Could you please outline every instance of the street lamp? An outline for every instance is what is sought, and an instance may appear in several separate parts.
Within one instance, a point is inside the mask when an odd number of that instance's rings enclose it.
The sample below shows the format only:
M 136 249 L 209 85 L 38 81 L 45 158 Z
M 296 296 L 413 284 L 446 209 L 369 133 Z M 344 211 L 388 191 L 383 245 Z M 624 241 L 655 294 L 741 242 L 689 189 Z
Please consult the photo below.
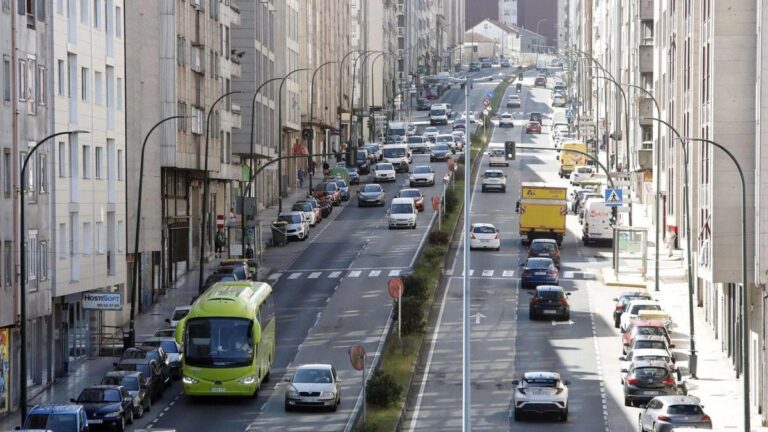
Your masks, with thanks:
M 677 130 L 669 123 L 663 120 L 656 118 L 650 117 L 645 119 L 652 120 L 667 126 L 676 136 L 683 146 L 684 163 L 685 167 L 684 174 L 684 216 L 686 224 L 687 258 L 688 285 L 689 321 L 690 332 L 689 339 L 690 348 L 689 353 L 689 371 L 692 377 L 696 379 L 697 363 L 697 357 L 695 341 L 694 301 L 693 272 L 692 256 L 691 237 L 691 229 L 689 183 L 688 175 L 689 161 L 688 149 L 684 144 L 683 139 Z M 661 182 L 657 182 L 657 187 L 660 183 Z M 659 189 L 656 193 L 660 193 Z
M 375 65 L 376 61 L 388 54 L 384 52 L 380 52 L 371 62 L 371 105 L 375 107 L 375 82 L 374 78 L 375 74 Z M 372 130 L 371 135 L 372 139 L 376 140 L 376 124 L 375 117 L 371 111 L 369 118 L 369 122 L 372 126 Z M 381 106 L 383 111 L 383 101 L 384 97 L 382 88 L 382 102 Z M 382 68 L 382 76 L 383 74 L 384 66 Z
M 729 150 L 717 142 L 708 139 L 684 137 L 680 139 L 683 143 L 692 141 L 710 144 L 722 150 L 731 160 L 734 164 L 738 172 L 741 186 L 742 222 L 741 226 L 742 266 L 741 272 L 742 280 L 742 316 L 740 317 L 742 334 L 742 371 L 743 375 L 742 379 L 743 389 L 744 431 L 750 431 L 750 383 L 749 356 L 749 331 L 748 329 L 749 317 L 747 274 L 747 240 L 746 233 L 747 219 L 746 196 L 746 187 L 745 180 L 742 168 L 737 160 Z
M 382 51 L 374 50 L 366 50 L 359 54 L 356 58 L 353 64 L 352 89 L 349 106 L 350 114 L 350 118 L 349 143 L 347 160 L 347 165 L 351 164 L 354 156 L 349 151 L 353 148 L 357 146 L 357 124 L 356 119 L 353 123 L 354 111 L 354 103 L 356 84 L 356 80 L 357 62 L 362 58 L 372 53 L 377 53 Z M 352 142 L 353 138 L 352 132 L 353 126 L 355 130 L 354 143 Z
M 308 68 L 299 68 L 291 71 L 282 78 L 279 88 L 278 95 L 278 145 L 278 185 L 279 189 L 278 200 L 278 216 L 282 211 L 283 189 L 282 155 L 283 143 L 282 118 L 282 91 L 285 81 L 292 75 L 297 72 L 310 70 Z
M 142 202 L 142 193 L 143 189 L 145 150 L 149 138 L 156 128 L 168 121 L 183 118 L 188 118 L 188 116 L 180 115 L 165 118 L 156 123 L 147 133 L 144 138 L 141 149 L 139 178 L 137 208 L 135 234 L 133 275 L 131 286 L 129 323 L 129 341 L 128 346 L 134 346 L 135 340 L 135 320 L 136 298 L 137 281 L 139 277 L 139 248 Z
M 21 424 L 24 424 L 27 412 L 27 377 L 26 350 L 27 346 L 26 327 L 26 280 L 27 276 L 26 271 L 25 218 L 25 204 L 24 206 L 26 187 L 26 168 L 29 160 L 35 152 L 42 144 L 55 137 L 63 135 L 89 134 L 90 132 L 86 130 L 73 130 L 71 131 L 59 132 L 50 135 L 37 142 L 24 158 L 20 173 L 20 205 L 19 233 L 20 245 L 20 288 L 19 299 L 20 309 L 19 313 L 20 353 L 20 370 L 19 389 Z
M 201 225 L 199 267 L 199 281 L 198 290 L 203 286 L 204 278 L 204 263 L 206 239 L 206 218 L 208 210 L 208 203 L 209 187 L 208 183 L 209 179 L 208 164 L 210 134 L 210 124 L 211 116 L 216 105 L 225 98 L 233 94 L 246 93 L 242 91 L 232 91 L 222 95 L 216 99 L 209 109 L 207 116 L 205 133 L 206 133 L 205 145 L 204 170 L 203 189 L 204 187 L 203 198 L 201 220 Z
M 314 129 L 313 125 L 314 117 L 314 100 L 315 78 L 320 69 L 327 65 L 338 63 L 338 61 L 332 60 L 333 61 L 328 61 L 320 65 L 314 70 L 311 81 L 310 92 L 310 112 L 309 121 L 311 134 L 310 132 L 308 151 L 308 174 L 311 169 L 314 151 Z M 309 191 L 312 191 L 313 185 L 313 175 L 308 175 L 309 178 Z
M 343 68 L 345 64 L 348 57 L 352 54 L 361 51 L 361 49 L 354 49 L 349 51 L 344 55 L 339 63 L 339 74 L 338 85 L 339 89 L 338 96 L 338 115 L 339 147 L 341 147 L 342 133 L 341 135 L 342 125 L 342 112 L 343 106 L 342 106 L 343 82 Z M 340 148 L 337 150 L 341 150 Z
M 540 37 L 539 30 L 539 25 L 544 21 L 548 21 L 548 18 L 543 18 L 537 21 L 536 27 L 537 41 L 537 66 L 538 64 L 538 55 L 540 52 L 540 45 L 539 43 L 541 39 Z

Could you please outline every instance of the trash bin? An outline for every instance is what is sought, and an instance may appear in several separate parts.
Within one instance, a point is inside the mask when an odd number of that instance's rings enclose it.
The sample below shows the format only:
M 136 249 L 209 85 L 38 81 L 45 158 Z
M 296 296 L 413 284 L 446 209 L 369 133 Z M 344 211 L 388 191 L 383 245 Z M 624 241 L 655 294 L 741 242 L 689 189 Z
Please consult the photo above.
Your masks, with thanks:
M 287 221 L 276 221 L 271 224 L 272 240 L 272 246 L 283 246 L 287 244 L 287 229 L 286 231 Z

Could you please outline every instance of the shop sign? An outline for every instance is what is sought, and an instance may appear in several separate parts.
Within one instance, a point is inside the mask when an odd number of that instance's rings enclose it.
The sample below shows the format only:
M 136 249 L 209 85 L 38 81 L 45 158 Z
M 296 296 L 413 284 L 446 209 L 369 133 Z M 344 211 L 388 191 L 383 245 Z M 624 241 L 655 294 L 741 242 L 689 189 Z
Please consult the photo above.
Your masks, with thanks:
M 0 329 L 0 414 L 6 413 L 9 409 L 10 404 L 9 397 L 11 379 L 9 366 L 10 356 L 9 329 L 5 328 Z
M 85 292 L 82 297 L 82 305 L 83 309 L 94 310 L 122 310 L 122 301 L 121 294 L 117 293 L 99 292 Z

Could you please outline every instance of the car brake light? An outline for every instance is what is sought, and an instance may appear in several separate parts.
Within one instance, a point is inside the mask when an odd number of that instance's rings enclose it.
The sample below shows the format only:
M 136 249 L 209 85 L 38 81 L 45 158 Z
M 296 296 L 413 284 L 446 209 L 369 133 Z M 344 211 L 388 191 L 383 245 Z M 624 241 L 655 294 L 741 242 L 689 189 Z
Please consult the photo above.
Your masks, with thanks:
M 548 273 L 549 276 L 556 277 L 557 275 L 557 271 L 552 270 L 551 269 Z
M 623 306 L 621 304 L 617 304 L 615 307 L 615 310 L 618 311 L 623 311 Z
M 534 297 L 532 298 L 530 303 L 533 304 L 538 304 L 539 302 L 538 298 Z
M 471 239 L 476 239 L 476 238 L 472 232 L 471 235 Z
M 657 418 L 657 420 L 662 421 L 667 421 L 667 422 L 671 420 L 672 419 L 668 416 L 663 415 L 659 415 Z
M 628 380 L 627 378 L 627 383 L 632 385 L 637 384 L 638 380 L 637 378 L 629 378 Z
M 675 383 L 675 382 L 674 378 L 670 377 L 668 377 L 663 380 L 663 382 L 664 384 L 669 385 L 674 385 Z
M 566 306 L 568 306 L 568 302 L 566 298 L 562 298 L 561 301 L 561 305 Z
M 703 415 L 701 419 L 702 422 L 707 422 L 711 421 L 711 418 L 707 415 Z
M 521 392 L 520 393 L 525 395 L 526 394 L 525 389 L 520 388 L 516 389 L 519 391 L 517 392 Z

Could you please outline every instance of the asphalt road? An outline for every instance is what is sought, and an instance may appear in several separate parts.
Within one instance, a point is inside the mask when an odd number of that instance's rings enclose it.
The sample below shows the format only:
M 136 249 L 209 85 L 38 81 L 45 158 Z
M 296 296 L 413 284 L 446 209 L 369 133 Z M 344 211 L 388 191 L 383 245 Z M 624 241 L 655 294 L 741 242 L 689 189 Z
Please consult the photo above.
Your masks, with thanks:
M 334 210 L 332 222 L 324 221 L 311 230 L 306 249 L 294 263 L 286 263 L 285 270 L 273 275 L 271 281 L 275 290 L 277 320 L 277 355 L 271 372 L 272 382 L 263 386 L 256 399 L 237 399 L 207 398 L 191 400 L 182 395 L 178 383 L 131 429 L 150 426 L 158 428 L 174 428 L 179 431 L 310 430 L 340 431 L 346 426 L 358 399 L 363 376 L 351 368 L 347 351 L 352 344 L 362 344 L 370 355 L 377 355 L 392 303 L 385 286 L 389 278 L 405 272 L 413 265 L 418 249 L 425 239 L 428 226 L 434 214 L 428 200 L 439 192 L 439 179 L 437 186 L 421 188 L 427 199 L 424 212 L 418 216 L 418 227 L 414 230 L 388 230 L 385 207 L 358 208 L 354 199 Z M 332 363 L 337 369 L 343 381 L 341 405 L 337 413 L 296 412 L 285 413 L 283 405 L 285 386 L 282 379 L 291 368 L 301 363 Z M 499 82 L 476 83 L 471 93 L 471 108 L 478 109 L 484 94 Z M 407 182 L 407 174 L 398 174 L 396 183 L 383 184 L 388 202 Z M 457 111 L 463 108 L 464 90 L 452 89 L 443 96 Z M 446 174 L 447 164 L 435 161 L 436 178 L 441 179 Z M 414 156 L 414 164 L 430 164 L 428 156 Z M 415 121 L 426 119 L 426 113 L 413 110 L 412 114 Z M 440 127 L 441 131 L 450 132 L 451 125 Z M 482 71 L 479 76 L 493 74 L 497 71 Z
M 607 248 L 581 246 L 580 226 L 574 216 L 568 215 L 568 232 L 561 251 L 561 286 L 570 292 L 571 318 L 570 322 L 530 321 L 528 317 L 529 291 L 519 288 L 520 265 L 527 258 L 527 250 L 519 243 L 518 216 L 514 210 L 522 180 L 567 185 L 567 181 L 559 179 L 554 152 L 535 150 L 518 150 L 517 159 L 503 169 L 508 176 L 506 195 L 495 192 L 481 193 L 479 181 L 473 191 L 471 205 L 471 222 L 493 223 L 501 232 L 501 251 L 472 251 L 470 260 L 471 300 L 471 373 L 472 427 L 479 431 L 536 431 L 559 430 L 587 432 L 636 430 L 637 409 L 624 407 L 618 372 L 619 367 L 620 341 L 610 319 L 612 300 L 619 290 L 602 287 L 597 280 L 598 269 L 610 264 L 604 259 Z M 456 259 L 445 275 L 446 288 L 442 297 L 435 332 L 429 340 L 426 363 L 412 390 L 416 392 L 409 407 L 405 431 L 447 431 L 462 430 L 462 316 L 463 264 L 460 247 Z M 544 419 L 517 422 L 512 419 L 513 380 L 528 371 L 555 371 L 570 381 L 569 416 L 567 423 Z M 551 147 L 548 126 L 540 136 L 524 134 L 525 113 L 537 111 L 551 117 L 550 90 L 532 88 L 533 73 L 526 75 L 522 109 L 500 109 L 515 114 L 515 128 L 495 129 L 492 141 L 514 140 L 521 144 Z M 483 160 L 479 175 L 487 166 L 487 160 Z M 515 91 L 512 85 L 507 94 Z

